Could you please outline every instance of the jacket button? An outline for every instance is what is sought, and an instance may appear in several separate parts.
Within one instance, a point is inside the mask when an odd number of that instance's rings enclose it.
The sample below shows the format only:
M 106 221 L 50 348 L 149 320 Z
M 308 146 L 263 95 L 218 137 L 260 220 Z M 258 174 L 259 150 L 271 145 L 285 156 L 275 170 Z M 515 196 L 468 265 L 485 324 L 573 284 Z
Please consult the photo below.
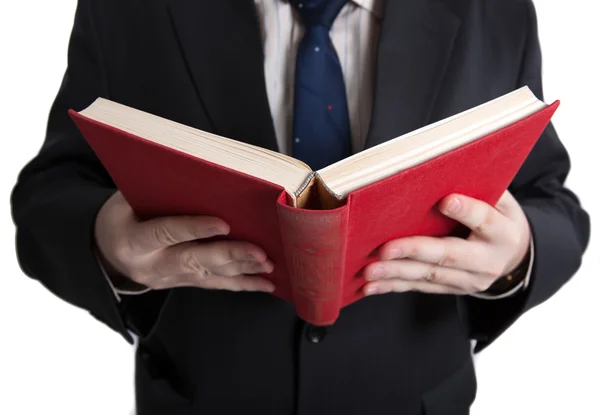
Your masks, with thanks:
M 315 325 L 308 324 L 306 330 L 306 335 L 308 339 L 311 343 L 316 343 L 314 344 L 321 342 L 325 338 L 327 331 L 325 327 L 313 326 Z

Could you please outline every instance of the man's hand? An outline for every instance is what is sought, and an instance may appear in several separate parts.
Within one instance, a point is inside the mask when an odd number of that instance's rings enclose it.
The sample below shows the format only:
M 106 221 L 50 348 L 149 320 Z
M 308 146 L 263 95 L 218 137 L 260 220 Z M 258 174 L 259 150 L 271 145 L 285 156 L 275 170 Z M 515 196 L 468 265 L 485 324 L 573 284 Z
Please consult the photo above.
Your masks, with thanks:
M 398 239 L 385 244 L 380 251 L 380 261 L 371 264 L 365 268 L 365 277 L 371 281 L 364 287 L 367 295 L 394 292 L 416 291 L 445 294 L 470 294 L 485 291 L 500 277 L 514 270 L 524 259 L 529 249 L 531 235 L 529 225 L 525 215 L 518 203 L 507 190 L 495 207 L 474 199 L 460 195 L 451 195 L 443 199 L 439 206 L 441 213 L 465 225 L 472 231 L 467 240 L 451 237 L 438 238 L 417 236 Z
M 211 289 L 223 289 L 233 291 L 273 291 L 274 285 L 265 279 L 247 274 L 271 273 L 274 265 L 268 260 L 264 251 L 258 247 L 249 243 L 240 241 L 205 241 L 210 237 L 229 234 L 229 226 L 219 218 L 204 216 L 167 217 L 141 222 L 136 220 L 133 211 L 120 192 L 116 192 L 103 206 L 96 219 L 95 232 L 96 243 L 103 260 L 110 268 L 109 273 L 123 276 L 152 289 L 164 289 L 173 287 L 192 286 Z

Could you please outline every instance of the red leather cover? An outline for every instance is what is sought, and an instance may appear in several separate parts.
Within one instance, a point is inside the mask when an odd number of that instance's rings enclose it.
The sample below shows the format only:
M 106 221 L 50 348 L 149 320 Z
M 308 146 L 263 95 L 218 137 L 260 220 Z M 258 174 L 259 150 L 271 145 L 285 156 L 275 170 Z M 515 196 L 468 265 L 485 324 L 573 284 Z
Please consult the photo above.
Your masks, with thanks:
M 362 298 L 362 288 L 366 282 L 360 272 L 363 267 L 377 258 L 371 254 L 380 246 L 391 239 L 413 235 L 443 236 L 452 232 L 458 224 L 437 213 L 435 206 L 446 195 L 457 192 L 494 204 L 509 185 L 559 105 L 557 101 L 551 105 L 517 123 L 434 159 L 351 193 L 345 205 L 337 209 L 322 211 L 298 209 L 288 206 L 285 191 L 279 186 L 154 143 L 95 121 L 71 110 L 70 115 L 121 191 L 138 216 L 144 218 L 168 215 L 199 214 L 219 216 L 231 226 L 229 238 L 249 241 L 264 248 L 275 265 L 274 273 L 263 277 L 273 280 L 277 288 L 273 295 L 295 304 L 298 315 L 307 322 L 318 325 L 334 324 L 342 308 Z
M 230 225 L 229 239 L 249 241 L 265 249 L 275 266 L 273 273 L 264 276 L 275 281 L 277 287 L 275 294 L 285 300 L 292 301 L 277 212 L 277 199 L 285 191 L 282 187 L 160 145 L 88 118 L 74 111 L 68 112 L 136 214 L 142 219 L 161 216 L 184 215 L 208 215 L 220 217 Z
M 362 289 L 366 282 L 360 271 L 368 264 L 377 260 L 376 251 L 382 244 L 393 239 L 414 235 L 445 236 L 460 230 L 458 223 L 442 215 L 436 207 L 440 200 L 451 193 L 460 193 L 495 205 L 514 177 L 549 122 L 560 102 L 556 101 L 551 105 L 524 119 L 478 140 L 351 193 L 344 206 L 326 212 L 302 210 L 288 207 L 283 196 L 279 200 L 282 231 L 288 256 L 301 258 L 288 261 L 290 268 L 296 267 L 301 270 L 294 275 L 292 286 L 299 314 L 313 324 L 322 325 L 332 324 L 338 316 L 341 308 L 361 299 L 364 295 Z M 308 287 L 300 281 L 311 281 Z M 339 284 L 342 288 L 331 289 Z
M 480 139 L 388 178 L 358 190 L 349 195 L 347 203 L 350 214 L 346 246 L 345 283 L 342 307 L 363 298 L 362 289 L 366 282 L 360 272 L 363 267 L 376 259 L 372 255 L 375 249 L 390 240 L 402 237 L 418 235 L 433 236 L 446 236 L 456 231 L 458 224 L 439 213 L 436 206 L 442 198 L 452 193 L 463 194 L 494 205 L 508 187 L 558 107 L 559 100 L 530 116 Z

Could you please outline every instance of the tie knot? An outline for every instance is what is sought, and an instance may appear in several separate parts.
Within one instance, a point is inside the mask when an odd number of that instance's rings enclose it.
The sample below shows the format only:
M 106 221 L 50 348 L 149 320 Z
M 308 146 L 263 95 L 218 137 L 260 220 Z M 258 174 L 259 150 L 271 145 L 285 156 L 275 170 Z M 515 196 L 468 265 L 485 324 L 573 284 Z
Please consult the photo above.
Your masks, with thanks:
M 323 26 L 330 30 L 334 20 L 348 0 L 290 0 L 291 4 L 297 11 L 305 27 Z

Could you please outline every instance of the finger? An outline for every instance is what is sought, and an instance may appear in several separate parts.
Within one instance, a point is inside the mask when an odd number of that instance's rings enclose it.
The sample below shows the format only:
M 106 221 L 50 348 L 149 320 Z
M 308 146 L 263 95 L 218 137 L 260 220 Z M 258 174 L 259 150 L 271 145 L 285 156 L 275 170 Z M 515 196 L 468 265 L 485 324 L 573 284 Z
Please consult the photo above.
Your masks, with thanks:
M 499 200 L 495 207 L 501 214 L 507 217 L 516 221 L 521 221 L 526 220 L 525 215 L 519 203 L 507 189 Z
M 488 204 L 478 200 L 462 195 L 452 195 L 443 199 L 439 207 L 441 212 L 445 215 L 461 223 L 479 235 L 487 239 L 493 239 L 499 235 L 503 235 L 503 229 L 510 223 L 509 219 L 504 216 L 497 210 Z
M 410 282 L 426 282 L 455 288 L 463 292 L 478 292 L 483 291 L 489 287 L 493 281 L 492 277 L 487 277 L 482 275 L 451 268 L 442 267 L 435 264 L 426 263 L 412 260 L 395 260 L 382 262 L 377 265 L 368 267 L 365 271 L 365 278 L 370 281 L 383 281 L 397 279 Z M 377 275 L 371 270 L 379 267 L 383 269 L 385 273 Z
M 187 274 L 188 275 L 173 276 L 165 277 L 157 280 L 152 288 L 156 290 L 180 287 L 195 287 L 209 289 L 235 291 L 250 291 L 273 292 L 275 288 L 274 284 L 269 280 L 255 276 L 239 275 L 231 277 L 223 276 L 212 276 L 201 279 L 197 275 Z
M 189 242 L 173 246 L 161 252 L 154 265 L 155 272 L 162 276 L 190 274 L 196 274 L 200 276 L 204 276 L 214 274 L 223 267 L 234 262 L 244 261 L 261 263 L 267 261 L 266 254 L 263 250 L 256 246 L 247 242 L 237 241 L 217 241 L 200 243 L 196 242 Z M 232 275 L 238 275 L 241 273 L 237 272 Z
M 211 268 L 220 267 L 234 261 L 253 261 L 262 262 L 267 259 L 267 255 L 265 251 L 259 247 L 251 243 L 243 241 L 214 241 L 216 242 L 194 243 L 190 244 L 191 253 L 197 257 L 199 261 Z
M 211 270 L 211 272 L 217 275 L 229 277 L 230 276 L 235 276 L 245 274 L 257 274 L 264 273 L 268 274 L 272 272 L 275 267 L 271 261 L 266 260 L 262 262 L 250 261 L 234 261 L 217 268 Z
M 482 272 L 488 265 L 486 261 L 489 256 L 485 245 L 476 241 L 466 240 L 459 238 L 451 237 L 439 238 L 418 236 L 396 239 L 382 246 L 380 258 L 383 261 L 389 261 L 395 259 L 409 259 L 451 268 L 475 272 Z M 377 262 L 367 267 L 373 272 Z
M 229 233 L 229 227 L 225 222 L 218 218 L 209 216 L 180 216 L 176 217 L 164 217 L 137 223 L 134 228 L 131 243 L 135 253 L 147 253 L 178 244 L 199 239 L 203 239 L 219 235 L 224 235 Z
M 250 291 L 273 292 L 275 289 L 275 285 L 269 280 L 259 277 L 242 275 L 231 277 L 215 277 L 203 282 L 200 282 L 196 285 L 201 288 L 226 290 L 231 291 Z
M 426 281 L 408 281 L 397 279 L 389 279 L 391 280 L 380 281 L 367 284 L 364 288 L 364 292 L 367 296 L 371 295 L 382 294 L 393 292 L 401 293 L 402 292 L 417 291 L 425 293 L 438 294 L 444 294 L 463 295 L 467 293 L 454 287 L 431 283 Z

